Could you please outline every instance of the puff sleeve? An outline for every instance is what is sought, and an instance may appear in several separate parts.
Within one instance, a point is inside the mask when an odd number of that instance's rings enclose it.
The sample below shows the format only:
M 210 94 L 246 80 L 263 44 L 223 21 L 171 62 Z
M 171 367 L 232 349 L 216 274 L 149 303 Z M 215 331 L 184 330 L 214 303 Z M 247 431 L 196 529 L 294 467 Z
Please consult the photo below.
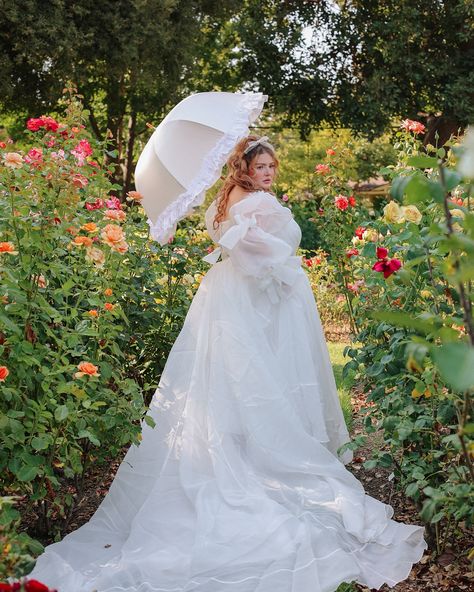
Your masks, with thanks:
M 214 264 L 221 253 L 230 258 L 234 267 L 245 276 L 254 278 L 259 288 L 266 291 L 271 301 L 275 302 L 289 294 L 298 277 L 302 273 L 300 257 L 293 254 L 295 248 L 280 236 L 285 236 L 284 228 L 292 219 L 292 212 L 277 202 L 274 196 L 265 192 L 257 192 L 243 199 L 232 206 L 229 210 L 231 226 L 225 231 L 217 242 L 220 247 L 203 259 Z

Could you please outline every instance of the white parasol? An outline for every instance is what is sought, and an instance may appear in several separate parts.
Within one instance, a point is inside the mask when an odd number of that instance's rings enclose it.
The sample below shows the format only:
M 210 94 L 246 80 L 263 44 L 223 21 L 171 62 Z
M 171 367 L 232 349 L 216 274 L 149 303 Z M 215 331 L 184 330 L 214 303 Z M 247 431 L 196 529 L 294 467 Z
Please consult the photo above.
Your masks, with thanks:
M 184 99 L 173 108 L 155 130 L 142 152 L 136 165 L 135 182 L 137 190 L 143 195 L 142 204 L 147 214 L 151 237 L 164 245 L 176 230 L 177 222 L 189 214 L 204 201 L 205 193 L 219 178 L 222 168 L 236 143 L 248 134 L 249 125 L 257 119 L 268 97 L 260 93 L 205 92 L 192 95 Z

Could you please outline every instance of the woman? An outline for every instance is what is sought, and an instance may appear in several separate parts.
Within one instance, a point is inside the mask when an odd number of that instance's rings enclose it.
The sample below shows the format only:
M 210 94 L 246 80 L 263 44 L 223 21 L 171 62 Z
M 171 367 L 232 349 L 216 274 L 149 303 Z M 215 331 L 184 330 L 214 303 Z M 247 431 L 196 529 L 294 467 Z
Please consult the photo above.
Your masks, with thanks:
M 154 592 L 333 592 L 341 582 L 355 580 L 373 589 L 405 579 L 426 548 L 422 526 L 400 524 L 390 519 L 394 509 L 365 494 L 362 485 L 343 465 L 352 459 L 350 450 L 338 457 L 338 448 L 349 439 L 339 401 L 322 328 L 309 282 L 295 253 L 302 234 L 289 209 L 281 205 L 270 190 L 279 163 L 268 139 L 249 136 L 238 144 L 228 161 L 228 174 L 221 193 L 206 211 L 206 228 L 219 247 L 204 259 L 214 264 L 203 279 L 170 354 L 149 411 L 156 424 L 154 429 L 143 423 L 142 443 L 130 448 L 105 499 L 90 521 L 60 542 L 47 547 L 32 575 L 63 592 Z

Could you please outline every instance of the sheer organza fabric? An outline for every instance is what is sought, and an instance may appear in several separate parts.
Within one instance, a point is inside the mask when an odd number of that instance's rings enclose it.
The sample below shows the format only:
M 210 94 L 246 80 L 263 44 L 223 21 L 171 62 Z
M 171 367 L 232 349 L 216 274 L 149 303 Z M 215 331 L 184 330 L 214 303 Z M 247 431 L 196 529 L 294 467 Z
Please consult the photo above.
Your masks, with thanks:
M 423 527 L 392 521 L 393 508 L 367 495 L 359 481 L 343 466 L 353 457 L 349 450 L 339 458 L 336 451 L 348 438 L 321 324 L 309 282 L 295 254 L 302 234 L 290 211 L 271 194 L 256 191 L 231 207 L 229 219 L 213 229 L 214 201 L 206 212 L 207 229 L 219 247 L 204 259 L 213 264 L 203 279 L 171 351 L 149 411 L 156 422 L 155 429 L 143 424 L 142 443 L 130 448 L 105 499 L 90 521 L 60 542 L 47 547 L 32 575 L 63 592 L 192 592 L 333 592 L 341 582 L 355 580 L 369 587 L 392 586 L 406 578 L 426 547 Z

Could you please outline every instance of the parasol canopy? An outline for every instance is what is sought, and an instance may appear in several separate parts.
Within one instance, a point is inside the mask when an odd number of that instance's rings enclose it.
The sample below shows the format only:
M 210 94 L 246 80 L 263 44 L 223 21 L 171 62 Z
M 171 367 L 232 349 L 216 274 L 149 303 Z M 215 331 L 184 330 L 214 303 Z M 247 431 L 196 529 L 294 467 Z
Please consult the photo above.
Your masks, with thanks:
M 143 197 L 141 202 L 147 214 L 151 237 L 163 246 L 176 231 L 177 222 L 188 215 L 204 201 L 205 193 L 219 178 L 222 168 L 237 142 L 248 134 L 250 124 L 254 122 L 260 114 L 267 96 L 260 93 L 205 92 L 190 95 L 175 106 L 156 128 L 139 157 L 135 172 L 135 185 Z

